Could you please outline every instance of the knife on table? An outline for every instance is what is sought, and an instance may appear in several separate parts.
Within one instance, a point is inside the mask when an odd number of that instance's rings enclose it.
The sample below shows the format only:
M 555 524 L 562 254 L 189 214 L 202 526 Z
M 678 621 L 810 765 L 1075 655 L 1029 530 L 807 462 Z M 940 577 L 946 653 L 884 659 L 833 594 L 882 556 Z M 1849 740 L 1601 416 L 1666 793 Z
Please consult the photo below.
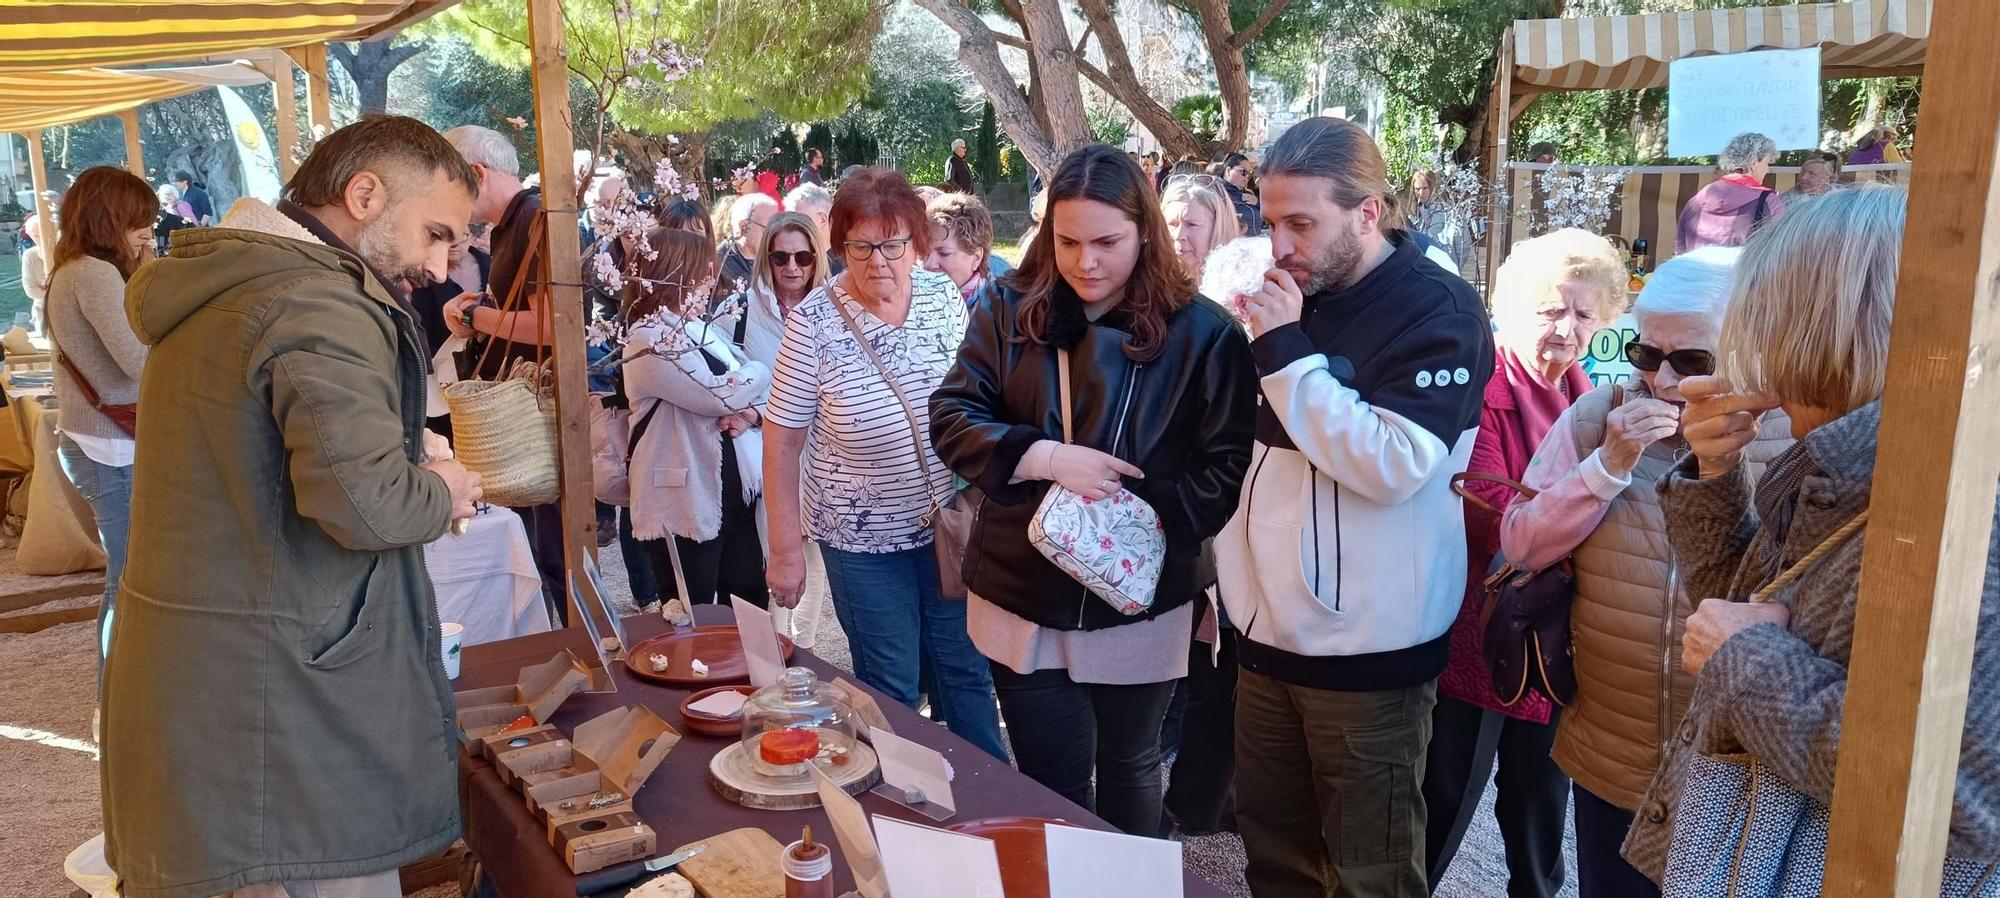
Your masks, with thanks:
M 577 896 L 588 896 L 628 885 L 648 875 L 666 871 L 705 851 L 705 842 L 673 853 L 649 860 L 632 862 L 581 876 L 577 880 L 576 892 Z

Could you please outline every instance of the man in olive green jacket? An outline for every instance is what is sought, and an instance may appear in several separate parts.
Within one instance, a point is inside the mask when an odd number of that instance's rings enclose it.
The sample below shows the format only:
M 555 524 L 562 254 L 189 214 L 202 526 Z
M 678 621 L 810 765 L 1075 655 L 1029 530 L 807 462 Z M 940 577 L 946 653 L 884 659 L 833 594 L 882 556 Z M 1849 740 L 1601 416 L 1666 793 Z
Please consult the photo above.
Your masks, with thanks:
M 448 246 L 465 233 L 478 177 L 439 135 L 412 119 L 374 116 L 325 137 L 286 188 L 288 200 L 274 207 L 245 198 L 213 229 L 183 232 L 170 256 L 142 268 L 128 287 L 127 316 L 152 351 L 141 384 L 130 552 L 103 699 L 102 799 L 109 859 L 130 898 L 207 898 L 218 894 L 396 896 L 396 868 L 449 846 L 459 833 L 452 696 L 441 666 L 439 623 L 421 548 L 471 511 L 479 479 L 452 460 L 423 462 L 426 342 L 400 294 L 404 284 L 443 276 Z

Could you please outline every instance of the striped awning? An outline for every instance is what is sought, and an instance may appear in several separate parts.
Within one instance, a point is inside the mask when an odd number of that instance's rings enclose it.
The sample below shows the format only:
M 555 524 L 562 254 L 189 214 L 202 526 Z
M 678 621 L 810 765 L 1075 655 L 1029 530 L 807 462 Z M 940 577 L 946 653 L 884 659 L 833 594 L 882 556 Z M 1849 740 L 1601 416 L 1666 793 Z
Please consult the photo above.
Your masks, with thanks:
M 1932 0 L 1851 0 L 1843 2 L 1632 15 L 1523 20 L 1513 23 L 1514 93 L 1592 89 L 1629 90 L 1667 85 L 1669 63 L 1677 59 L 1761 49 L 1822 48 L 1822 66 L 1828 78 L 1912 74 L 1922 67 L 1930 25 Z
M 104 69 L 23 72 L 0 70 L 0 133 L 39 130 L 113 114 L 148 103 L 219 85 L 243 86 L 266 83 L 266 77 L 248 64 L 230 64 L 124 71 Z
M 247 51 L 285 48 L 335 41 L 363 40 L 390 35 L 451 5 L 456 0 L 280 0 L 276 2 L 246 2 L 242 0 L 98 0 L 94 2 L 49 2 L 45 0 L 0 0 L 0 71 L 51 70 L 223 57 Z

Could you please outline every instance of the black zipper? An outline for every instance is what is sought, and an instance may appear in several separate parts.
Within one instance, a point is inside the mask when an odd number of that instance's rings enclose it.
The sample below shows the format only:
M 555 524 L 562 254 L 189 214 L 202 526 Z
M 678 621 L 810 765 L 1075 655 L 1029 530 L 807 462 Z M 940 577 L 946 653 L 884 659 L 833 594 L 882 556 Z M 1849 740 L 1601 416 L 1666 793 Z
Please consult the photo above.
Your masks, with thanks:
M 1143 364 L 1134 365 L 1128 361 L 1130 372 L 1118 416 L 1114 425 L 1113 441 L 1107 453 L 1116 457 L 1118 448 L 1121 444 L 1122 437 L 1132 399 L 1136 391 L 1136 383 L 1143 368 Z M 1090 596 L 1088 587 L 1082 587 L 1077 618 L 1077 628 L 1082 630 Z

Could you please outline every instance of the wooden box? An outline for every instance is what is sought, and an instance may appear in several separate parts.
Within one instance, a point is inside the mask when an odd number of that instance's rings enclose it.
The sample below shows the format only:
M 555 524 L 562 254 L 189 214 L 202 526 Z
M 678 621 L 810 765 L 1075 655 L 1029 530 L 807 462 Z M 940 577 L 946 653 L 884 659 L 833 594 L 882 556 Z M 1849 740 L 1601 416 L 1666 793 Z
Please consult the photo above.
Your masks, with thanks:
M 546 662 L 521 669 L 514 685 L 474 689 L 455 693 L 458 726 L 463 737 L 474 753 L 490 759 L 495 755 L 495 744 L 504 744 L 525 733 L 554 731 L 546 723 L 568 698 L 588 686 L 590 679 L 588 671 L 566 648 Z M 524 716 L 531 718 L 538 726 L 502 734 L 500 730 Z
M 656 851 L 656 834 L 628 808 L 621 810 L 610 810 L 574 819 L 551 829 L 551 842 L 572 872 L 580 875 L 622 863 L 650 858 Z
M 551 744 L 539 751 L 532 748 L 509 754 L 507 761 L 521 784 L 528 807 L 547 824 L 552 841 L 557 828 L 570 820 L 621 808 L 629 810 L 634 796 L 682 737 L 649 709 L 632 704 L 578 725 L 566 751 Z M 592 796 L 603 797 L 605 793 L 617 793 L 621 798 L 591 807 Z

